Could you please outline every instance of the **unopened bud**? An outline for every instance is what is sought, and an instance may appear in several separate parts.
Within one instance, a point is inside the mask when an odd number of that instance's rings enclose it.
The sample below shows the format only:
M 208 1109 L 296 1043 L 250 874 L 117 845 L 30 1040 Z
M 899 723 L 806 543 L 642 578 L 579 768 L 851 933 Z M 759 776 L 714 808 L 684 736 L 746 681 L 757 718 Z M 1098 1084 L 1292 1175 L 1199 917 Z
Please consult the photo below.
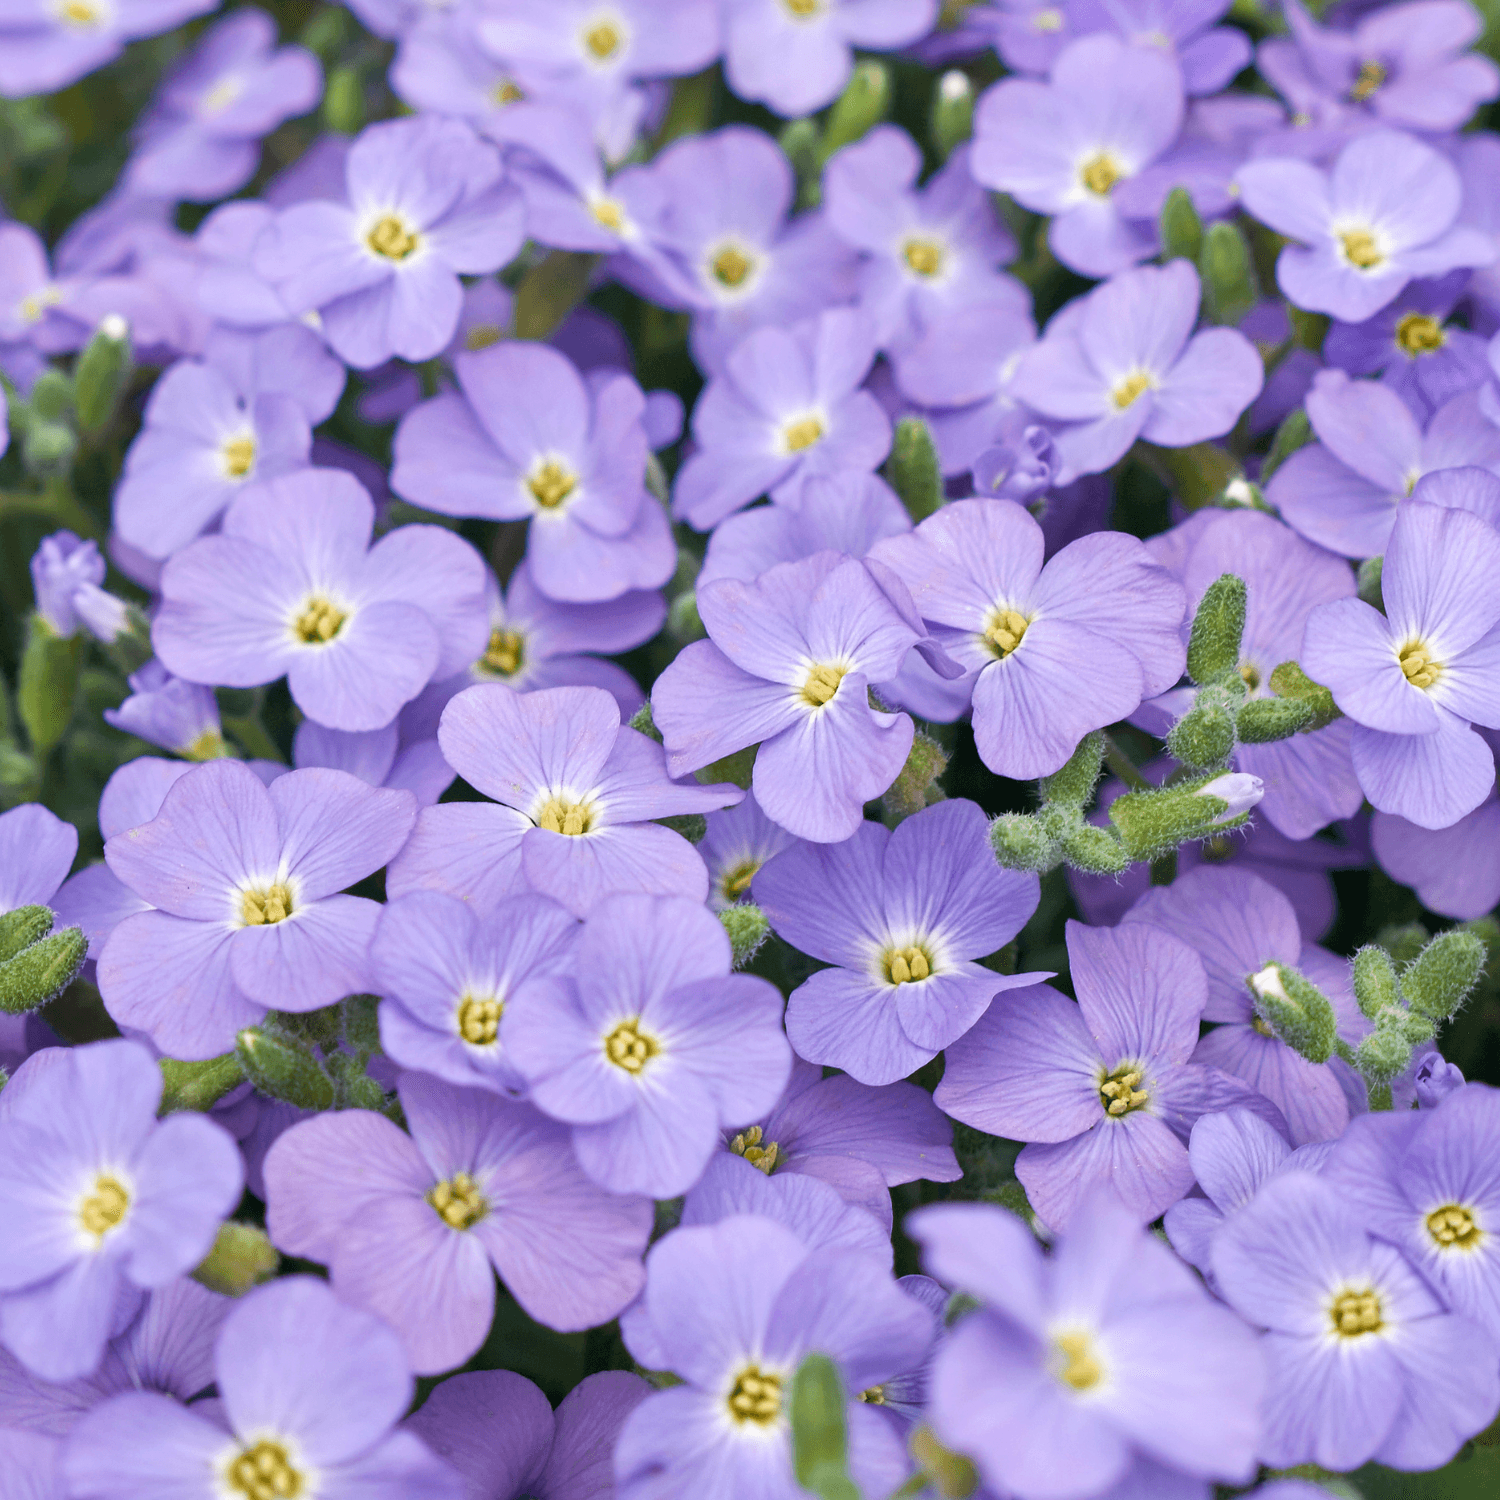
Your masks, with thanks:
M 261 1093 L 304 1109 L 323 1110 L 330 1108 L 334 1100 L 333 1083 L 309 1050 L 287 1037 L 274 1036 L 260 1028 L 245 1028 L 238 1034 L 236 1051 L 246 1075 Z
M 689 589 L 673 599 L 668 609 L 666 624 L 667 633 L 673 642 L 683 645 L 706 638 L 707 632 L 703 625 L 697 603 L 695 591 Z
M 264 1230 L 254 1225 L 230 1221 L 222 1224 L 210 1253 L 191 1274 L 194 1280 L 211 1290 L 226 1296 L 237 1297 L 274 1276 L 280 1265 L 280 1256 Z
M 1156 790 L 1128 793 L 1116 799 L 1109 809 L 1109 818 L 1119 831 L 1125 851 L 1134 860 L 1153 860 L 1174 852 L 1185 841 L 1205 838 L 1241 820 L 1264 796 L 1261 780 L 1245 773 L 1226 772 L 1196 785 L 1187 784 Z
M 1204 232 L 1201 219 L 1189 194 L 1182 187 L 1175 187 L 1168 196 L 1159 216 L 1159 231 L 1163 259 L 1184 258 L 1196 264 L 1201 252 Z
M 655 725 L 650 702 L 648 698 L 631 718 L 628 727 L 647 736 L 659 744 L 663 743 L 663 737 Z
M 1232 573 L 1225 573 L 1213 582 L 1204 593 L 1193 618 L 1187 652 L 1187 670 L 1193 681 L 1201 685 L 1210 683 L 1237 671 L 1246 616 L 1247 590 L 1243 579 Z
M 731 943 L 733 968 L 737 970 L 744 967 L 765 942 L 770 932 L 769 922 L 761 908 L 749 902 L 740 902 L 722 909 L 717 913 Z
M 65 928 L 29 945 L 0 965 L 0 1010 L 12 1015 L 25 1013 L 39 1008 L 67 988 L 81 969 L 87 957 L 88 941 L 80 927 Z
M 1376 945 L 1368 945 L 1356 951 L 1352 963 L 1352 985 L 1356 1001 L 1362 1014 L 1369 1019 L 1377 1021 L 1384 1011 L 1400 1008 L 1401 1004 L 1401 993 L 1395 966 L 1388 952 Z
M 76 405 L 79 429 L 87 435 L 102 430 L 113 416 L 123 389 L 130 376 L 132 355 L 126 321 L 116 313 L 101 319 L 97 332 L 79 356 L 75 369 Z
M 1222 325 L 1236 325 L 1255 305 L 1259 296 L 1249 245 L 1242 230 L 1234 223 L 1220 220 L 1209 226 L 1205 233 L 1199 259 L 1205 317 L 1210 321 Z
M 898 495 L 914 523 L 919 523 L 937 511 L 944 502 L 944 486 L 936 448 L 926 422 L 918 417 L 904 417 L 897 424 L 890 455 L 884 469 L 884 476 Z
M 1261 467 L 1259 476 L 1261 485 L 1267 484 L 1274 473 L 1294 452 L 1314 441 L 1315 435 L 1304 409 L 1299 405 L 1280 424 L 1275 434 L 1268 454 Z
M 163 1115 L 186 1110 L 206 1111 L 244 1081 L 245 1074 L 236 1053 L 231 1052 L 212 1059 L 201 1061 L 183 1061 L 167 1058 L 159 1059 L 164 1085 L 159 1113 Z
M 1383 588 L 1383 555 L 1362 560 L 1358 567 L 1356 592 L 1359 599 L 1384 613 Z
M 1104 875 L 1120 874 L 1131 862 L 1119 839 L 1112 830 L 1081 822 L 1066 833 L 1059 844 L 1063 859 L 1072 867 L 1088 873 Z
M 972 134 L 975 100 L 973 86 L 967 75 L 958 69 L 952 69 L 941 74 L 935 89 L 931 112 L 931 137 L 939 153 L 945 160 L 958 144 L 969 139 Z
M 1307 700 L 1272 698 L 1252 699 L 1240 708 L 1235 721 L 1237 739 L 1246 744 L 1269 743 L 1289 738 L 1312 723 L 1316 712 Z
M 847 86 L 829 111 L 821 145 L 822 158 L 825 162 L 839 149 L 863 138 L 888 112 L 891 100 L 891 74 L 885 63 L 867 57 L 857 64 Z
M 1247 773 L 1231 772 L 1221 775 L 1197 788 L 1193 795 L 1200 798 L 1220 799 L 1227 804 L 1225 810 L 1213 819 L 1212 827 L 1222 828 L 1245 816 L 1264 798 L 1264 785 L 1260 778 Z
M 21 453 L 23 463 L 29 472 L 40 477 L 49 477 L 64 474 L 70 467 L 77 448 L 77 439 L 72 429 L 63 423 L 48 421 L 33 421 L 29 425 L 22 441 Z
M 1443 1059 L 1440 1054 L 1433 1052 L 1419 1066 L 1414 1076 L 1413 1087 L 1419 1108 L 1428 1109 L 1436 1108 L 1447 1097 L 1465 1084 L 1464 1074 L 1456 1065 Z
M 1174 725 L 1168 735 L 1167 742 L 1170 753 L 1185 766 L 1195 769 L 1207 769 L 1226 762 L 1236 746 L 1235 716 L 1222 701 L 1211 701 L 1208 694 L 1203 694 L 1198 703 Z
M 893 827 L 942 796 L 936 785 L 948 766 L 948 757 L 941 745 L 928 735 L 918 730 L 914 736 L 911 750 L 901 771 L 882 797 L 886 826 Z
M 1401 973 L 1400 983 L 1403 994 L 1413 1010 L 1434 1021 L 1444 1021 L 1456 1012 L 1475 985 L 1484 966 L 1487 945 L 1472 932 L 1457 928 L 1434 937 L 1413 963 Z
M 914 1459 L 943 1500 L 966 1500 L 980 1489 L 980 1476 L 974 1463 L 963 1455 L 950 1450 L 940 1443 L 930 1427 L 920 1426 L 914 1430 L 909 1440 L 910 1451 Z
M 1371 1084 L 1388 1084 L 1409 1066 L 1412 1053 L 1412 1044 L 1402 1033 L 1398 1026 L 1378 1026 L 1359 1045 L 1355 1052 L 1355 1067 Z
M 826 1354 L 812 1353 L 803 1359 L 794 1376 L 790 1394 L 790 1419 L 793 1465 L 798 1484 L 828 1500 L 858 1500 L 860 1492 L 847 1475 L 847 1421 L 846 1398 L 838 1368 Z
M 1249 977 L 1248 984 L 1255 997 L 1255 1008 L 1260 1018 L 1279 1039 L 1309 1061 L 1322 1064 L 1332 1056 L 1337 1039 L 1337 1020 L 1328 997 L 1295 969 L 1273 962 Z
M 0 915 L 0 964 L 11 959 L 28 947 L 44 938 L 51 932 L 55 920 L 53 910 L 43 905 L 33 904 L 20 907 Z
M 1054 867 L 1057 861 L 1057 853 L 1053 841 L 1034 816 L 1026 814 L 1003 814 L 992 820 L 989 836 L 997 861 L 1005 868 L 1027 871 L 1044 872 Z
M 1042 779 L 1041 792 L 1045 803 L 1060 803 L 1080 808 L 1086 806 L 1100 777 L 1105 752 L 1105 738 L 1102 731 L 1096 731 L 1084 737 L 1061 769 Z

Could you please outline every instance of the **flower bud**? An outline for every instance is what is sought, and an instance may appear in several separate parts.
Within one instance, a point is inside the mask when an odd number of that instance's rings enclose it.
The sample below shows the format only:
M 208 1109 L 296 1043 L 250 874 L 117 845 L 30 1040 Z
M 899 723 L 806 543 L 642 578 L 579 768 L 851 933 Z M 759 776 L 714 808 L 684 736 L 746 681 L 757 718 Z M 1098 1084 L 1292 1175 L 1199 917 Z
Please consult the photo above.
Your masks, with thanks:
M 1412 1010 L 1434 1021 L 1445 1021 L 1456 1012 L 1477 981 L 1485 963 L 1486 945 L 1474 932 L 1457 929 L 1436 936 L 1400 977 L 1401 990 Z
M 77 420 L 81 431 L 88 434 L 102 430 L 113 416 L 121 393 L 130 376 L 132 357 L 128 326 L 123 318 L 116 314 L 111 314 L 102 319 L 95 334 L 79 356 L 75 368 Z
M 84 541 L 71 531 L 63 530 L 44 538 L 31 560 L 30 568 L 38 613 L 59 637 L 75 635 L 81 624 L 74 602 L 81 586 L 103 584 L 107 566 L 94 541 Z
M 280 1256 L 264 1230 L 254 1225 L 230 1221 L 222 1224 L 209 1254 L 190 1275 L 202 1285 L 225 1296 L 238 1297 L 275 1275 L 280 1265 Z
M 1378 556 L 1360 561 L 1357 576 L 1357 595 L 1362 601 L 1383 612 L 1384 606 L 1382 585 L 1383 573 L 1383 557 Z
M 730 940 L 732 952 L 732 967 L 737 970 L 744 967 L 765 942 L 770 932 L 768 920 L 760 907 L 748 902 L 740 902 L 719 910 L 718 915 Z
M 161 1115 L 187 1110 L 206 1111 L 245 1080 L 245 1075 L 237 1054 L 232 1052 L 205 1061 L 182 1061 L 163 1057 L 159 1061 L 164 1083 L 162 1100 L 159 1111 Z
M 1352 985 L 1356 1001 L 1362 1014 L 1368 1019 L 1377 1020 L 1384 1012 L 1401 1007 L 1401 993 L 1394 964 L 1388 952 L 1378 946 L 1368 945 L 1357 951 L 1352 962 Z
M 906 817 L 919 811 L 943 795 L 936 785 L 948 766 L 947 754 L 938 742 L 919 730 L 915 735 L 906 763 L 882 799 L 886 825 L 893 828 Z
M 0 965 L 0 1011 L 13 1015 L 25 1013 L 39 1008 L 67 988 L 80 971 L 87 956 L 88 939 L 77 926 L 64 929 L 29 945 Z
M 1210 226 L 1205 233 L 1199 259 L 1199 267 L 1203 288 L 1204 313 L 1207 320 L 1222 325 L 1236 325 L 1260 298 L 1248 243 L 1243 232 L 1237 225 L 1227 221 L 1219 221 Z
M 972 479 L 976 492 L 982 496 L 1012 500 L 1024 505 L 1043 495 L 1050 489 L 1059 466 L 1051 433 L 1032 423 L 1024 427 L 1016 440 L 987 448 L 978 455 L 973 464 Z
M 889 111 L 891 100 L 891 74 L 885 64 L 872 58 L 865 58 L 857 64 L 847 86 L 832 106 L 827 117 L 821 148 L 822 158 L 825 162 L 839 149 L 863 138 Z
M 973 86 L 967 75 L 958 69 L 951 69 L 941 75 L 935 87 L 930 118 L 931 138 L 940 156 L 946 159 L 957 146 L 971 137 L 975 102 Z
M 1080 821 L 1076 827 L 1068 831 L 1061 840 L 1061 850 L 1064 860 L 1073 867 L 1092 874 L 1119 874 L 1131 863 L 1120 841 L 1110 830 Z
M 1335 704 L 1330 690 L 1308 678 L 1296 661 L 1280 663 L 1272 672 L 1269 681 L 1272 691 L 1280 697 L 1305 701 L 1311 705 L 1315 716 L 1306 727 L 1309 732 L 1327 725 L 1343 715 Z
M 0 964 L 8 960 L 51 933 L 55 918 L 51 909 L 43 905 L 26 905 L 0 915 Z
M 1184 765 L 1194 769 L 1205 769 L 1221 765 L 1227 761 L 1236 744 L 1235 716 L 1222 701 L 1213 701 L 1206 692 L 1197 704 L 1175 724 L 1169 733 L 1167 741 L 1169 752 Z
M 918 417 L 904 417 L 897 423 L 890 456 L 885 465 L 884 476 L 898 495 L 914 523 L 919 523 L 940 509 L 945 497 L 942 477 L 935 445 L 926 422 Z
M 1225 573 L 1212 583 L 1204 593 L 1193 618 L 1187 652 L 1187 670 L 1193 681 L 1201 685 L 1213 682 L 1237 671 L 1246 615 L 1247 590 L 1244 581 L 1235 574 Z
M 1095 731 L 1083 738 L 1069 759 L 1061 769 L 1042 779 L 1041 791 L 1044 802 L 1065 804 L 1081 808 L 1088 803 L 1100 776 L 1105 752 L 1105 738 L 1102 731 Z
M 1188 193 L 1182 187 L 1175 187 L 1168 196 L 1159 216 L 1159 229 L 1163 260 L 1186 258 L 1196 265 L 1201 252 L 1204 232 L 1201 219 Z
M 1240 708 L 1235 721 L 1236 735 L 1240 742 L 1250 744 L 1269 743 L 1289 738 L 1312 722 L 1315 715 L 1312 705 L 1306 700 L 1274 698 L 1252 699 Z
M 844 1388 L 837 1367 L 826 1354 L 813 1353 L 806 1356 L 797 1369 L 791 1386 L 790 1415 L 793 1464 L 798 1484 L 828 1500 L 859 1500 L 859 1491 L 847 1474 L 847 1419 Z
M 1419 1107 L 1423 1109 L 1434 1109 L 1447 1097 L 1465 1084 L 1464 1074 L 1456 1065 L 1443 1059 L 1435 1051 L 1418 1066 L 1413 1081 L 1414 1091 Z
M 304 1109 L 325 1110 L 332 1106 L 334 1098 L 333 1083 L 308 1049 L 287 1037 L 274 1035 L 256 1026 L 238 1032 L 236 1052 L 246 1075 L 261 1093 Z
M 1222 774 L 1196 789 L 1193 795 L 1200 798 L 1217 798 L 1228 804 L 1226 810 L 1215 817 L 1211 826 L 1221 828 L 1248 814 L 1264 797 L 1264 785 L 1261 779 L 1248 773 L 1231 772 Z
M 1388 1084 L 1409 1066 L 1412 1052 L 1412 1043 L 1404 1037 L 1398 1027 L 1378 1026 L 1359 1045 L 1355 1052 L 1355 1066 L 1364 1078 L 1374 1085 Z
M 1036 818 L 1027 814 L 1002 814 L 993 820 L 990 826 L 990 839 L 997 861 L 1005 868 L 1030 871 L 1044 872 L 1054 867 L 1057 861 L 1053 842 Z
M 1322 1064 L 1332 1056 L 1337 1039 L 1337 1020 L 1328 997 L 1295 969 L 1273 962 L 1249 977 L 1248 984 L 1255 997 L 1255 1008 L 1258 1015 L 1277 1037 L 1310 1062 Z
M 34 475 L 45 477 L 64 475 L 70 467 L 77 448 L 77 438 L 70 427 L 60 422 L 34 421 L 29 424 L 23 439 L 21 451 L 23 463 L 28 471 Z
M 39 758 L 45 757 L 63 737 L 73 717 L 80 664 L 80 641 L 76 636 L 60 637 L 40 614 L 31 615 L 16 693 L 17 708 L 33 749 Z

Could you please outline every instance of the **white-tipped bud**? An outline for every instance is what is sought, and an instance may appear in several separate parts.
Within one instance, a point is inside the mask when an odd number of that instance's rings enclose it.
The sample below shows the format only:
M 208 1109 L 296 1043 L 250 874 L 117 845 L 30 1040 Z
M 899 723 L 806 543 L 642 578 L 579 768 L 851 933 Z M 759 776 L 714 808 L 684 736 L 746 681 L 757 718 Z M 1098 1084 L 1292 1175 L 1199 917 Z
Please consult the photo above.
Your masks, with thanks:
M 116 313 L 111 313 L 104 316 L 99 323 L 97 331 L 105 337 L 117 342 L 122 342 L 129 337 L 129 324 L 124 317 Z
M 1258 997 L 1290 1004 L 1290 997 L 1287 993 L 1282 981 L 1278 965 L 1274 962 L 1270 962 L 1260 971 L 1250 976 L 1248 982 L 1251 988 Z
M 1227 810 L 1215 821 L 1220 824 L 1234 820 L 1253 809 L 1264 797 L 1264 785 L 1261 779 L 1248 773 L 1227 772 L 1196 789 L 1195 795 L 1217 797 L 1228 803 Z
M 972 83 L 965 73 L 957 69 L 952 69 L 942 74 L 939 85 L 940 96 L 944 102 L 952 102 L 960 100 L 972 93 Z

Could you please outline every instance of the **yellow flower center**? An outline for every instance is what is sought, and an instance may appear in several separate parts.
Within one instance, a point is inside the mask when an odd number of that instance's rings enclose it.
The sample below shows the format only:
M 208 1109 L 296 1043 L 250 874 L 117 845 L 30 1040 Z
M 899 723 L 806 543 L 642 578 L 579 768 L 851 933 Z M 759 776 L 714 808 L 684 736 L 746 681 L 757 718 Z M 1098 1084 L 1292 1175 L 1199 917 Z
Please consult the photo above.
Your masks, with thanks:
M 489 97 L 496 106 L 502 107 L 524 100 L 526 96 L 523 90 L 510 78 L 502 78 L 491 87 Z
M 241 906 L 241 920 L 244 925 L 271 925 L 284 921 L 293 911 L 293 901 L 291 892 L 285 884 L 274 883 L 264 890 L 248 889 L 243 892 Z
M 1412 685 L 1425 690 L 1435 684 L 1442 675 L 1443 667 L 1433 656 L 1427 645 L 1420 641 L 1411 641 L 1401 648 L 1398 658 L 1403 674 Z
M 1088 191 L 1098 196 L 1106 196 L 1124 174 L 1117 162 L 1106 153 L 1101 152 L 1084 162 L 1079 170 L 1080 181 Z
M 304 1484 L 303 1476 L 290 1462 L 286 1449 L 281 1444 L 268 1440 L 262 1440 L 243 1449 L 228 1467 L 225 1477 L 229 1490 L 253 1500 L 293 1500 L 303 1492 Z
M 756 1125 L 737 1135 L 731 1140 L 729 1149 L 755 1166 L 768 1176 L 773 1172 L 779 1155 L 778 1143 L 774 1142 L 762 1145 L 763 1136 L 762 1127 Z
M 1101 1103 L 1109 1117 L 1120 1118 L 1143 1107 L 1149 1102 L 1149 1094 L 1140 1088 L 1144 1075 L 1138 1063 L 1122 1062 L 1101 1079 L 1099 1086 Z
M 932 965 L 928 954 L 923 948 L 913 945 L 902 948 L 888 950 L 883 959 L 883 966 L 888 980 L 894 985 L 925 980 L 932 973 Z
M 316 597 L 308 601 L 294 622 L 293 629 L 298 639 L 307 644 L 326 644 L 336 638 L 347 618 L 346 613 L 324 597 Z
M 819 441 L 824 434 L 822 423 L 817 417 L 807 416 L 788 423 L 784 428 L 783 437 L 788 451 L 793 453 L 802 451 Z
M 226 440 L 221 446 L 221 458 L 226 476 L 233 478 L 241 478 L 248 474 L 253 467 L 256 455 L 256 442 L 253 435 L 240 435 Z
M 503 338 L 503 331 L 496 324 L 476 324 L 467 333 L 464 340 L 465 348 L 473 353 L 492 346 Z
M 815 17 L 820 11 L 822 7 L 822 0 L 783 0 L 783 4 L 790 15 L 799 20 L 806 20 Z
M 554 796 L 543 805 L 536 817 L 536 824 L 540 828 L 568 836 L 579 836 L 590 831 L 592 824 L 592 810 L 587 804 L 580 802 L 571 802 L 562 797 Z
M 102 1174 L 96 1179 L 93 1192 L 82 1201 L 77 1212 L 84 1231 L 102 1240 L 107 1232 L 119 1225 L 128 1210 L 130 1198 L 125 1188 L 114 1178 Z
M 601 62 L 608 60 L 620 50 L 623 39 L 617 27 L 609 20 L 602 20 L 589 27 L 583 34 L 584 46 L 594 59 Z
M 1348 96 L 1352 102 L 1365 102 L 1384 84 L 1388 76 L 1386 68 L 1379 62 L 1372 59 L 1363 63 Z
M 902 256 L 909 269 L 917 275 L 930 278 L 938 274 L 942 268 L 944 259 L 943 247 L 938 241 L 913 238 L 907 241 L 903 247 Z
M 604 227 L 617 233 L 622 231 L 625 220 L 623 207 L 618 201 L 607 198 L 601 198 L 593 201 L 591 205 L 591 212 L 596 221 Z
M 1430 315 L 1412 312 L 1402 317 L 1396 325 L 1395 336 L 1398 347 L 1411 357 L 1441 349 L 1446 344 L 1446 334 L 1439 320 Z
M 1436 1210 L 1428 1215 L 1425 1222 L 1428 1232 L 1441 1249 L 1459 1248 L 1466 1251 L 1477 1249 L 1483 1237 L 1483 1233 L 1475 1223 L 1470 1212 L 1460 1205 L 1450 1204 Z
M 438 1182 L 426 1195 L 426 1200 L 443 1221 L 456 1230 L 468 1229 L 488 1212 L 488 1204 L 479 1191 L 472 1177 L 467 1172 L 459 1172 L 450 1179 Z
M 1031 18 L 1031 26 L 1037 31 L 1046 33 L 1058 31 L 1063 27 L 1064 18 L 1061 11 L 1054 9 L 1045 9 L 1035 12 Z
M 458 1008 L 457 1019 L 459 1032 L 464 1041 L 476 1046 L 493 1044 L 496 1040 L 499 1022 L 503 1011 L 503 1003 L 492 997 L 479 999 L 465 994 Z
M 1240 664 L 1239 673 L 1250 692 L 1254 692 L 1260 684 L 1262 679 L 1258 668 L 1253 664 L 1248 662 Z
M 100 11 L 86 0 L 66 0 L 60 11 L 61 18 L 69 25 L 81 28 L 93 27 L 101 22 Z
M 820 707 L 832 700 L 847 669 L 838 666 L 825 664 L 813 666 L 801 687 L 800 694 L 803 701 L 813 707 Z
M 1360 269 L 1371 269 L 1383 263 L 1386 257 L 1378 250 L 1373 233 L 1365 229 L 1354 229 L 1340 233 L 1339 238 L 1345 256 L 1349 263 Z
M 189 760 L 199 762 L 225 757 L 228 753 L 223 737 L 217 730 L 206 730 L 180 752 Z
M 395 214 L 387 214 L 377 221 L 366 237 L 366 243 L 373 252 L 392 261 L 401 261 L 409 257 L 420 246 L 420 236 Z
M 492 630 L 487 647 L 478 664 L 485 670 L 501 676 L 513 676 L 520 668 L 524 655 L 524 637 L 517 631 L 498 627 Z
M 754 261 L 736 246 L 728 245 L 718 251 L 710 263 L 711 273 L 720 284 L 732 288 L 740 286 L 754 268 Z
M 777 1420 L 781 1411 L 781 1378 L 776 1374 L 762 1372 L 758 1365 L 750 1364 L 740 1372 L 727 1399 L 727 1403 L 731 1416 L 738 1424 L 755 1423 L 761 1426 L 768 1426 Z M 806 3 L 806 0 L 786 0 L 786 4 Z
M 631 1074 L 639 1074 L 660 1050 L 657 1040 L 639 1029 L 640 1021 L 638 1017 L 621 1021 L 604 1039 L 605 1054 L 610 1062 Z
M 869 1404 L 882 1405 L 886 1404 L 886 1393 L 884 1385 L 876 1385 L 861 1392 L 859 1397 L 860 1401 Z
M 538 505 L 548 510 L 555 509 L 574 491 L 578 483 L 578 477 L 558 460 L 547 459 L 528 476 L 527 486 Z
M 1361 1291 L 1350 1290 L 1339 1294 L 1330 1305 L 1330 1317 L 1334 1333 L 1346 1339 L 1378 1331 L 1383 1327 L 1381 1302 L 1373 1290 L 1366 1289 Z
M 724 875 L 722 888 L 725 896 L 732 900 L 736 900 L 748 890 L 756 873 L 760 867 L 760 862 L 751 860 L 735 867 Z
M 1052 1368 L 1056 1378 L 1076 1391 L 1086 1391 L 1099 1384 L 1104 1374 L 1103 1368 L 1095 1353 L 1092 1339 L 1086 1332 L 1070 1331 L 1056 1335 L 1053 1340 L 1054 1354 Z
M 1153 383 L 1151 378 L 1145 371 L 1136 371 L 1121 381 L 1111 393 L 1111 400 L 1116 409 L 1122 411 L 1129 408 Z
M 1017 610 L 1006 608 L 994 612 L 983 633 L 983 638 L 991 644 L 1002 659 L 1015 650 L 1023 639 L 1030 621 Z

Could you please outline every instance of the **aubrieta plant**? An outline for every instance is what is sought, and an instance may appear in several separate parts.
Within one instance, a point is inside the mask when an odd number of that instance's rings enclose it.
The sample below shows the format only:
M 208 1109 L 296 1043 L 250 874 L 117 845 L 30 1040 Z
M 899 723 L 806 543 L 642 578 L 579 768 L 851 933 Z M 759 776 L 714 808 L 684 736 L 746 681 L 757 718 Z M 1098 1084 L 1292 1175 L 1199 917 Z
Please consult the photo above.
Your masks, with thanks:
M 0 0 L 0 1500 L 1477 1500 L 1500 1493 L 1500 14 L 1490 0 Z

